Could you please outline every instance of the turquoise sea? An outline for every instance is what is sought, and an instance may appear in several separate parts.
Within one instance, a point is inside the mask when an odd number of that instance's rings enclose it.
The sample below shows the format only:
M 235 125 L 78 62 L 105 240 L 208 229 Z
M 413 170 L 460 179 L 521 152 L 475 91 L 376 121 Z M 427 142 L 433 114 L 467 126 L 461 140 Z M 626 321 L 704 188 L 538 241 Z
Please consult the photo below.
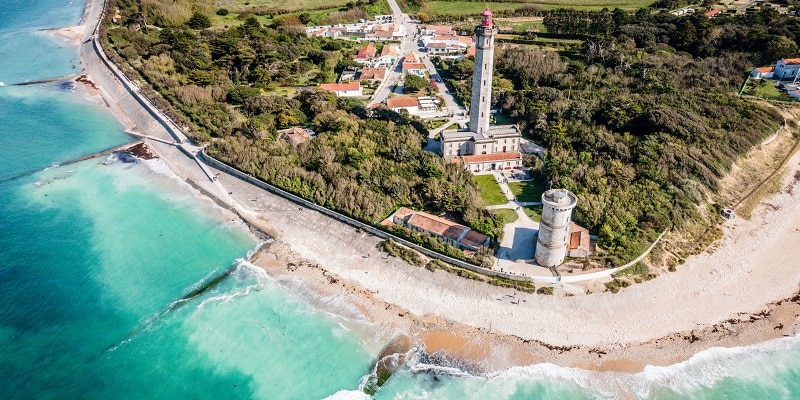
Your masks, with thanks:
M 0 83 L 0 162 L 0 375 L 0 398 L 9 399 L 219 399 L 242 398 L 273 399 L 369 398 L 358 390 L 370 376 L 381 339 L 392 336 L 336 307 L 333 302 L 305 293 L 297 282 L 275 281 L 243 261 L 258 243 L 239 222 L 227 220 L 214 204 L 197 198 L 157 161 L 141 162 L 121 154 L 60 166 L 68 160 L 131 141 L 111 115 L 64 84 L 9 86 L 16 82 L 66 75 L 80 71 L 75 48 L 39 29 L 72 25 L 78 21 L 84 4 L 77 0 L 0 0 Z M 598 373 L 543 364 L 515 368 L 489 375 L 437 364 L 417 353 L 372 396 L 376 399 L 583 399 L 606 398 L 699 399 L 800 399 L 800 340 L 787 338 L 744 348 L 708 350 L 686 362 L 668 367 L 650 367 L 640 374 Z

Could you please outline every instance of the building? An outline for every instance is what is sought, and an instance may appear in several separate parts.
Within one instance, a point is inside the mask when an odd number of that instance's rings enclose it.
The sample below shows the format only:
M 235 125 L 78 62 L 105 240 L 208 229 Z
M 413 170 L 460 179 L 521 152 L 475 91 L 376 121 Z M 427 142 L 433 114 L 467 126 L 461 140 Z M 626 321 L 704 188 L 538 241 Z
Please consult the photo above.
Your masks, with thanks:
M 408 113 L 413 115 L 419 113 L 419 100 L 415 97 L 395 97 L 387 99 L 387 108 L 396 112 L 398 112 L 401 110 L 406 110 Z
M 385 44 L 382 49 L 380 55 L 375 61 L 376 63 L 386 65 L 393 65 L 398 60 L 400 52 L 398 46 L 394 44 Z
M 711 9 L 704 13 L 704 14 L 707 18 L 712 19 L 716 18 L 718 15 L 722 13 L 722 10 L 718 9 Z
M 452 26 L 446 25 L 427 25 L 420 28 L 420 32 L 422 36 L 439 35 L 455 35 L 456 33 Z
M 391 216 L 387 219 L 393 223 L 401 225 L 413 231 L 433 236 L 440 239 L 447 244 L 460 249 L 474 252 L 490 244 L 490 237 L 482 233 L 471 230 L 470 228 L 447 219 L 423 212 L 412 210 L 406 207 L 401 207 Z
M 386 68 L 376 68 L 366 67 L 361 70 L 358 80 L 360 81 L 381 82 L 385 78 L 387 70 Z
M 774 67 L 757 67 L 759 68 L 754 67 L 751 72 L 750 77 L 758 79 L 771 79 L 774 74 Z
M 414 74 L 419 76 L 424 77 L 426 69 L 426 67 L 422 64 L 414 53 L 409 53 L 403 58 L 402 69 L 402 73 Z
M 311 136 L 306 129 L 298 127 L 294 127 L 296 128 L 291 128 L 281 133 L 281 138 L 288 141 L 293 148 L 311 139 Z
M 353 58 L 353 60 L 362 64 L 368 62 L 374 58 L 376 54 L 377 50 L 373 42 L 371 42 L 366 45 L 359 48 L 357 54 Z
M 362 89 L 358 81 L 351 82 L 332 84 L 321 84 L 320 87 L 321 89 L 335 93 L 337 97 L 348 97 L 363 96 Z
M 577 197 L 565 189 L 552 189 L 545 192 L 542 196 L 542 211 L 540 225 L 535 250 L 535 259 L 538 264 L 545 267 L 554 267 L 560 265 L 564 260 L 570 240 L 571 213 L 577 204 Z
M 789 59 L 782 59 L 776 62 L 774 69 L 773 78 L 780 80 L 787 80 L 794 79 L 798 77 L 798 72 L 800 69 L 800 58 L 793 58 Z
M 520 148 L 521 133 L 515 125 L 490 126 L 491 93 L 493 69 L 494 38 L 498 31 L 492 22 L 492 14 L 487 7 L 482 16 L 481 24 L 475 30 L 477 38 L 475 48 L 475 65 L 473 77 L 469 127 L 465 130 L 443 130 L 440 137 L 441 156 L 461 164 L 472 171 L 479 171 L 522 167 Z
M 695 13 L 695 9 L 691 7 L 686 7 L 671 11 L 670 10 L 670 14 L 677 16 L 683 16 L 681 15 L 691 14 Z
M 423 39 L 427 51 L 430 55 L 447 56 L 456 56 L 464 54 L 474 43 L 473 39 L 470 37 L 454 35 L 448 36 L 437 36 L 427 37 Z
M 584 228 L 573 222 L 570 222 L 569 236 L 566 255 L 575 258 L 584 258 L 592 254 L 591 247 L 591 238 L 588 229 Z

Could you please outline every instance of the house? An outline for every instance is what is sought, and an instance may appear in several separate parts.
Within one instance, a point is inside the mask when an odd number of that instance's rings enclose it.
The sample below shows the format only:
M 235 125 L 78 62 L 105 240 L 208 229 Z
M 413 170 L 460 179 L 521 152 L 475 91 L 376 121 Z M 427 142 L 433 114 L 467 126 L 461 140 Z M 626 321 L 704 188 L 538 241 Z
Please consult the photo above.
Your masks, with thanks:
M 406 110 L 410 114 L 417 114 L 419 111 L 419 103 L 418 98 L 414 97 L 404 96 L 406 97 L 396 97 L 387 99 L 387 108 L 393 111 L 398 112 L 401 110 Z
M 321 89 L 335 93 L 337 97 L 348 97 L 363 96 L 362 89 L 358 81 L 351 82 L 332 84 L 321 84 L 320 87 Z
M 751 72 L 750 77 L 758 79 L 772 79 L 774 71 L 774 67 L 760 67 L 758 68 L 754 67 Z
M 571 221 L 570 220 L 569 233 L 567 243 L 567 251 L 566 255 L 570 257 L 577 257 L 584 258 L 591 255 L 591 238 L 588 229 L 582 227 Z
M 441 101 L 438 98 L 430 96 L 423 96 L 416 98 L 419 102 L 419 112 L 434 112 L 439 110 L 439 105 Z
M 705 16 L 710 19 L 716 18 L 718 15 L 722 13 L 722 10 L 718 9 L 712 9 L 704 13 Z
M 362 64 L 367 62 L 371 60 L 375 57 L 377 50 L 373 42 L 371 42 L 366 45 L 359 48 L 357 54 L 353 58 L 353 60 Z
M 366 67 L 362 69 L 358 79 L 359 81 L 382 82 L 386 75 L 387 68 L 376 68 Z
M 428 52 L 433 55 L 456 55 L 463 54 L 468 48 L 474 44 L 473 38 L 465 36 L 452 35 L 446 36 L 441 35 L 424 38 L 423 41 Z
M 680 16 L 688 14 L 693 14 L 696 10 L 693 8 L 689 7 L 685 7 L 683 8 L 671 11 L 670 10 L 670 14 L 677 16 Z
M 447 219 L 423 212 L 412 210 L 406 207 L 401 207 L 387 219 L 393 223 L 401 225 L 413 231 L 433 236 L 452 246 L 463 250 L 476 251 L 490 244 L 490 237 L 482 233 L 471 230 L 470 228 Z
M 427 25 L 420 28 L 420 32 L 423 36 L 438 35 L 455 35 L 455 31 L 454 31 L 452 26 L 446 25 Z
M 783 80 L 794 79 L 798 76 L 798 70 L 800 70 L 800 58 L 793 58 L 789 59 L 782 59 L 777 62 L 774 68 L 773 79 Z
M 393 65 L 397 61 L 399 57 L 399 49 L 397 45 L 393 44 L 386 44 L 382 49 L 379 57 L 375 60 L 377 64 L 389 65 Z
M 293 148 L 311 139 L 311 136 L 306 129 L 298 127 L 294 127 L 296 128 L 291 128 L 281 133 L 281 138 L 288 141 Z
M 420 76 L 425 76 L 426 67 L 422 64 L 414 53 L 409 53 L 404 57 L 402 65 L 402 72 L 407 73 L 414 74 Z
M 351 69 L 351 67 L 346 67 L 342 72 L 339 78 L 338 82 L 340 82 L 340 83 L 354 80 L 358 71 L 354 68 Z

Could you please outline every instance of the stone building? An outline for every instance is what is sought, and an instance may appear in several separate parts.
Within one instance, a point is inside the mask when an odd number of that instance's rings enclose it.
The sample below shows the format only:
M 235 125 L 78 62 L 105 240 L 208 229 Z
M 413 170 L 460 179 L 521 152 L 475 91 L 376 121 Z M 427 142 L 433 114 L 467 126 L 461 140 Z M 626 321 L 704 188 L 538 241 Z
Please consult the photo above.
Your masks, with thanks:
M 522 166 L 520 147 L 521 134 L 517 126 L 513 125 L 490 126 L 491 93 L 493 69 L 494 39 L 499 29 L 492 24 L 492 14 L 487 7 L 482 16 L 481 24 L 476 27 L 475 65 L 472 85 L 469 127 L 465 130 L 446 130 L 441 133 L 440 146 L 442 156 L 455 162 L 463 163 L 470 171 L 479 171 L 499 169 L 509 169 Z
M 572 211 L 577 204 L 577 196 L 565 189 L 552 189 L 545 192 L 542 196 L 542 209 L 539 233 L 538 232 L 535 253 L 535 259 L 538 264 L 545 267 L 554 267 L 559 265 L 563 262 L 567 252 L 567 247 L 572 244 L 570 232 Z

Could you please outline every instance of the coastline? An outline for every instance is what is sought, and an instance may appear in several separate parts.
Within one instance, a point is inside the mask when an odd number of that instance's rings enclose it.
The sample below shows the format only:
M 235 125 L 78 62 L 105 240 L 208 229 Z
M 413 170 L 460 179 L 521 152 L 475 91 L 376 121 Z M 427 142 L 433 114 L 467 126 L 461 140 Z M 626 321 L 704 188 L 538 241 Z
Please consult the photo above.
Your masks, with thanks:
M 798 335 L 800 310 L 800 264 L 786 251 L 800 241 L 800 203 L 794 171 L 800 168 L 800 152 L 792 156 L 779 193 L 758 208 L 751 221 L 736 220 L 726 225 L 724 238 L 716 244 L 716 250 L 691 257 L 676 271 L 613 294 L 607 293 L 583 294 L 584 286 L 562 284 L 556 296 L 528 294 L 463 279 L 441 271 L 432 272 L 379 253 L 375 246 L 380 240 L 310 210 L 302 210 L 290 202 L 209 167 L 220 179 L 211 183 L 197 164 L 174 146 L 148 141 L 148 146 L 177 175 L 191 184 L 199 195 L 225 203 L 249 223 L 273 237 L 274 243 L 262 247 L 250 260 L 278 279 L 299 279 L 305 289 L 321 298 L 334 297 L 359 310 L 366 320 L 384 327 L 380 341 L 392 340 L 391 334 L 406 333 L 425 344 L 429 352 L 442 351 L 482 371 L 495 371 L 515 366 L 546 362 L 569 367 L 607 371 L 638 372 L 648 365 L 670 365 L 690 358 L 694 353 L 711 348 L 748 345 L 779 337 Z M 72 36 L 79 47 L 85 70 L 99 90 L 88 92 L 102 97 L 106 106 L 125 127 L 169 140 L 171 135 L 122 88 L 120 82 L 96 60 L 89 37 L 104 1 L 87 0 L 83 20 L 83 37 Z M 338 302 L 320 304 L 335 313 L 343 308 Z M 81 30 L 65 28 L 71 34 Z

